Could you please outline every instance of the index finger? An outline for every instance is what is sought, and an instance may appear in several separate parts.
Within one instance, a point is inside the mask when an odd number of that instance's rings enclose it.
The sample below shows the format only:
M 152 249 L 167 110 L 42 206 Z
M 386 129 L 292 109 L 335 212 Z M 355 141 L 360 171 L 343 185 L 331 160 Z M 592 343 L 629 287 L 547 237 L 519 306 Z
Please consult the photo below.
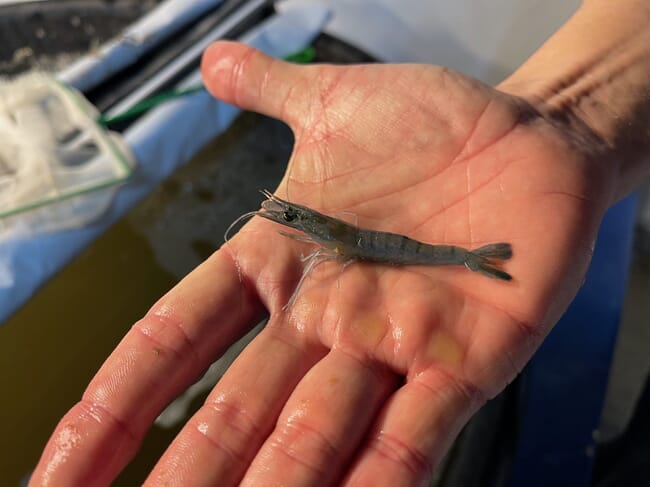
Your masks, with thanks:
M 234 341 L 243 335 L 263 312 L 255 289 L 240 275 L 238 263 L 228 247 L 224 246 L 155 304 L 145 317 L 134 325 L 96 374 L 80 400 L 60 421 L 51 437 L 31 478 L 31 485 L 108 485 L 135 454 L 147 430 L 160 412 L 172 399 L 188 386 Z

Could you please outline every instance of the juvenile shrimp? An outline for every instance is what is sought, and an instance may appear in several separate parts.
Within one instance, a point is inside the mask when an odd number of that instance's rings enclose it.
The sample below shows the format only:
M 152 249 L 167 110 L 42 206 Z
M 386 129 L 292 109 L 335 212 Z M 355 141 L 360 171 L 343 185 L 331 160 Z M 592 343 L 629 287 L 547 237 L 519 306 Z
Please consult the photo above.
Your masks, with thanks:
M 251 216 L 258 216 L 302 232 L 302 235 L 279 231 L 282 235 L 301 241 L 319 245 L 320 247 L 302 260 L 307 262 L 294 292 L 286 306 L 291 306 L 306 276 L 317 266 L 326 261 L 335 260 L 343 262 L 344 267 L 355 261 L 365 261 L 393 265 L 446 265 L 463 266 L 470 270 L 495 279 L 506 281 L 512 280 L 511 275 L 498 268 L 498 262 L 512 258 L 512 251 L 510 243 L 493 243 L 471 250 L 451 245 L 433 245 L 421 242 L 404 235 L 361 228 L 336 218 L 325 215 L 308 207 L 286 201 L 265 190 L 261 193 L 268 198 L 261 203 L 261 209 L 243 215 L 234 222 L 226 232 L 226 237 L 232 227 L 244 218 Z

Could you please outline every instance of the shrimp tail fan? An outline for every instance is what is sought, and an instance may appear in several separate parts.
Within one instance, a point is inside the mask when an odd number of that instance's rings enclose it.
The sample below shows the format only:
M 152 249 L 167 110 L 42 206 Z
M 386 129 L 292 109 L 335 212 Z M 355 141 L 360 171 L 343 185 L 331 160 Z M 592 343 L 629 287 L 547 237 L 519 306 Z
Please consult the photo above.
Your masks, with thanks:
M 467 252 L 464 263 L 466 268 L 472 271 L 477 272 L 488 277 L 501 280 L 508 281 L 512 280 L 512 276 L 504 271 L 498 268 L 499 261 L 507 260 L 512 257 L 512 249 L 510 244 L 506 243 L 496 243 L 486 245 L 477 249 Z

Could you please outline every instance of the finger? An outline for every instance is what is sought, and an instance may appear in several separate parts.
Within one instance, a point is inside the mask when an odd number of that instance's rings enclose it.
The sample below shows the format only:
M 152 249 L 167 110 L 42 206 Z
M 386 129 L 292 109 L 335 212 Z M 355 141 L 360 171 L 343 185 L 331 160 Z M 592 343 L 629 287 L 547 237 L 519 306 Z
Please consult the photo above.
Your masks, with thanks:
M 327 351 L 321 346 L 309 345 L 294 334 L 281 333 L 271 322 L 264 331 L 250 343 L 219 382 L 202 407 L 190 420 L 164 454 L 147 481 L 147 485 L 237 485 L 260 446 L 273 428 L 282 407 L 298 382 L 305 374 Z
M 304 106 L 309 96 L 310 81 L 316 74 L 315 68 L 299 66 L 271 57 L 251 47 L 239 43 L 222 41 L 213 44 L 206 49 L 203 55 L 201 68 L 205 87 L 217 98 L 245 109 L 254 111 L 283 120 L 291 126 L 299 113 L 299 107 Z
M 238 272 L 238 266 L 223 248 L 195 270 L 158 302 L 146 316 L 133 326 L 90 383 L 80 402 L 69 411 L 59 423 L 46 447 L 33 476 L 34 485 L 107 485 L 135 453 L 147 429 L 166 404 L 191 383 L 231 343 L 247 331 L 261 311 L 256 294 L 243 283 Z
M 335 348 L 305 376 L 289 399 L 278 420 L 275 429 L 264 443 L 242 481 L 241 486 L 276 485 L 331 485 L 338 481 L 340 472 L 349 461 L 365 434 L 381 404 L 396 385 L 395 375 L 382 368 Z
M 394 394 L 387 403 L 343 485 L 348 486 L 403 486 L 428 485 L 434 469 L 462 427 L 483 402 L 483 396 L 472 387 L 457 381 L 445 373 L 430 369 L 415 377 Z

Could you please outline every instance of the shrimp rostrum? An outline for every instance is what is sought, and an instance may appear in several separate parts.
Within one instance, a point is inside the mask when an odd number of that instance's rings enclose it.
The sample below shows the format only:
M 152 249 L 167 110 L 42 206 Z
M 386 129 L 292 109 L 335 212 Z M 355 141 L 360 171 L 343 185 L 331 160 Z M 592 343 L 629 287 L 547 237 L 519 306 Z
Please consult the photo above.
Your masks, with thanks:
M 498 280 L 508 281 L 512 279 L 511 275 L 500 269 L 499 262 L 512 258 L 512 251 L 510 243 L 493 243 L 471 250 L 459 246 L 447 245 L 433 245 L 421 242 L 404 235 L 361 228 L 336 218 L 325 215 L 310 208 L 283 200 L 267 191 L 261 191 L 268 198 L 261 203 L 261 210 L 248 213 L 233 223 L 231 227 L 243 218 L 256 215 L 299 231 L 302 235 L 279 231 L 282 235 L 298 240 L 319 245 L 319 248 L 303 259 L 307 263 L 288 306 L 293 302 L 305 278 L 317 265 L 328 260 L 338 260 L 347 265 L 355 261 L 366 261 L 392 265 L 410 265 L 463 266 L 467 269 Z

